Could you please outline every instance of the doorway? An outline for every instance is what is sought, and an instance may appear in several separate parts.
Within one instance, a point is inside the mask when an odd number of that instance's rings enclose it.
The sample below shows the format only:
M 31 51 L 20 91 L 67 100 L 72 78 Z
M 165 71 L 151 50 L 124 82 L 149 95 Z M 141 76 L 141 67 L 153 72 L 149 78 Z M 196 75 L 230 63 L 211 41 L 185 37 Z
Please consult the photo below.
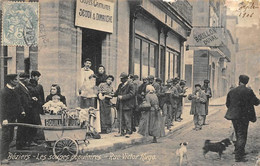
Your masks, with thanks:
M 87 58 L 91 59 L 92 63 L 91 69 L 96 73 L 97 69 L 98 71 L 98 67 L 101 63 L 102 55 L 102 41 L 105 39 L 106 33 L 103 32 L 90 29 L 82 29 L 82 66 L 84 66 L 84 60 Z

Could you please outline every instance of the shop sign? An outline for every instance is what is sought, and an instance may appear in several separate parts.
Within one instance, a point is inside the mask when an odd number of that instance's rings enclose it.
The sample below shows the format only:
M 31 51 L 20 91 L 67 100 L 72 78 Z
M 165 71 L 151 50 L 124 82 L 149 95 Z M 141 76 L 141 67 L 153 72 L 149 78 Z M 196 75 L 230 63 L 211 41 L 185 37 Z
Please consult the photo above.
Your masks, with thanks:
M 113 33 L 113 21 L 114 7 L 114 3 L 103 0 L 77 0 L 76 9 L 75 25 L 80 27 L 92 29 L 106 32 Z
M 223 45 L 223 42 L 224 32 L 223 28 L 213 27 L 194 27 L 192 30 L 190 38 L 191 38 L 190 45 L 195 46 L 201 46 L 199 47 L 208 46 L 219 46 Z

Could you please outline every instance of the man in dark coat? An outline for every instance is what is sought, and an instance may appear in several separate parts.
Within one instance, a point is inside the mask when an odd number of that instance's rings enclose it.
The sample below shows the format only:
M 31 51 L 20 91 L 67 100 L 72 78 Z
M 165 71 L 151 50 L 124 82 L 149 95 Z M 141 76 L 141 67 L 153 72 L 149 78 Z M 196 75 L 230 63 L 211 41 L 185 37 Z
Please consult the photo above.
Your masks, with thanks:
M 245 147 L 247 139 L 247 135 L 249 123 L 249 121 L 255 122 L 256 120 L 254 105 L 256 106 L 259 105 L 259 99 L 257 98 L 252 90 L 246 87 L 246 85 L 249 81 L 249 77 L 245 75 L 240 75 L 239 78 L 239 86 L 229 91 L 226 101 L 226 105 L 228 109 L 225 118 L 232 121 L 236 136 L 235 151 L 235 158 L 236 162 L 246 162 L 245 155 Z
M 24 113 L 18 96 L 14 89 L 18 85 L 19 81 L 17 75 L 18 74 L 10 74 L 6 76 L 7 82 L 6 86 L 0 91 L 0 112 L 1 124 L 3 124 L 2 130 L 1 147 L 1 163 L 4 164 L 8 164 L 8 160 L 7 160 L 9 148 L 9 146 L 13 139 L 14 133 L 14 127 L 12 126 L 4 126 L 4 124 L 10 123 L 14 123 L 18 117 L 19 116 L 23 116 L 20 114 Z
M 41 125 L 40 114 L 43 114 L 43 109 L 42 107 L 45 102 L 43 87 L 42 85 L 38 83 L 41 73 L 38 71 L 32 71 L 31 74 L 31 78 L 29 83 L 27 87 L 33 99 L 34 99 L 32 105 L 33 121 L 34 119 L 33 124 L 40 125 Z M 31 144 L 33 145 L 37 145 L 36 144 L 34 141 L 36 141 L 37 133 L 37 131 L 42 131 L 40 130 L 39 130 L 31 128 L 32 133 L 31 133 L 33 138 L 34 136 L 34 140 Z M 41 132 L 38 137 L 39 138 L 43 139 L 43 132 Z
M 115 93 L 115 97 L 118 97 L 117 104 L 117 109 L 120 113 L 120 109 L 122 109 L 122 113 L 121 118 L 122 116 L 121 122 L 122 126 L 121 127 L 121 133 L 123 136 L 126 132 L 127 135 L 125 136 L 129 136 L 129 134 L 132 134 L 132 116 L 133 110 L 135 106 L 135 89 L 134 84 L 128 81 L 128 75 L 124 72 L 120 74 L 121 83 L 119 84 L 118 88 Z M 120 114 L 118 114 L 119 116 L 120 118 Z M 120 106 L 121 104 L 121 108 Z
M 153 86 L 155 90 L 156 95 L 158 95 L 158 94 L 160 91 L 160 86 L 155 80 L 154 76 L 153 75 L 149 75 L 151 76 L 148 76 L 148 80 L 149 84 Z
M 212 96 L 211 88 L 209 86 L 210 81 L 206 79 L 204 80 L 204 84 L 201 89 L 204 91 L 207 97 L 207 101 L 205 105 L 206 116 L 205 114 L 203 117 L 203 125 L 206 125 L 205 120 L 206 122 L 206 117 L 208 114 L 209 100 Z
M 33 100 L 31 96 L 30 92 L 27 86 L 28 86 L 29 82 L 29 74 L 23 73 L 21 73 L 20 76 L 20 81 L 17 88 L 16 87 L 16 92 L 17 92 L 21 102 L 22 107 L 25 113 L 25 116 L 21 117 L 18 118 L 18 122 L 21 123 L 25 123 L 34 124 L 34 118 L 32 110 L 32 106 Z M 31 132 L 33 131 L 32 128 L 24 127 L 23 126 L 19 126 L 17 130 L 16 148 L 21 150 L 22 149 L 26 146 L 29 146 L 31 143 L 33 139 Z

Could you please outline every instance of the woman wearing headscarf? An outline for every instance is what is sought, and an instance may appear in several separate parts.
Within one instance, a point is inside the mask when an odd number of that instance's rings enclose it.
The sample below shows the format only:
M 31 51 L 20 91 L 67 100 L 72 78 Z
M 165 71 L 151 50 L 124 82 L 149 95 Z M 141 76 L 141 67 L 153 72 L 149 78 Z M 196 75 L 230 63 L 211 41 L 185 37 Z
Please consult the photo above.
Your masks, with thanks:
M 159 103 L 157 95 L 155 94 L 155 90 L 153 86 L 151 85 L 147 85 L 146 90 L 146 94 L 145 98 L 146 102 L 150 104 L 151 108 L 147 111 L 143 111 L 139 126 L 139 131 L 137 132 L 144 136 L 149 136 L 147 135 L 153 136 L 153 141 L 151 142 L 156 143 L 157 141 L 157 137 L 164 136 L 164 131 L 162 125 L 162 118 L 159 106 Z
M 100 83 L 99 88 L 99 93 L 98 95 L 100 107 L 100 113 L 101 131 L 103 133 L 110 133 L 111 131 L 112 126 L 111 115 L 111 107 L 110 98 L 111 100 L 113 95 L 113 91 L 112 82 L 114 81 L 114 77 L 112 75 L 108 75 L 106 79 L 106 82 L 102 83 Z
M 98 70 L 96 76 L 97 76 L 96 81 L 96 85 L 98 86 L 101 84 L 99 83 L 103 83 L 106 82 L 106 78 L 107 78 L 105 67 L 103 65 L 99 65 Z

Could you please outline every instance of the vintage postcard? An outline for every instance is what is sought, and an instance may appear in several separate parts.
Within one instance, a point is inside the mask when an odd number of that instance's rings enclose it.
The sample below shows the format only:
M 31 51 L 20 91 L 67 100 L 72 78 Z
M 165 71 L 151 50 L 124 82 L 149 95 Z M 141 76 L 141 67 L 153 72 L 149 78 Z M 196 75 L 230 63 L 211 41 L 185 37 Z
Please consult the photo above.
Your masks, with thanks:
M 1 165 L 27 166 L 44 165 L 62 165 L 155 166 L 159 165 L 176 166 L 260 166 L 260 140 L 259 127 L 260 107 L 260 0 L 254 0 L 0 0 L 0 7 L 0 101 Z

